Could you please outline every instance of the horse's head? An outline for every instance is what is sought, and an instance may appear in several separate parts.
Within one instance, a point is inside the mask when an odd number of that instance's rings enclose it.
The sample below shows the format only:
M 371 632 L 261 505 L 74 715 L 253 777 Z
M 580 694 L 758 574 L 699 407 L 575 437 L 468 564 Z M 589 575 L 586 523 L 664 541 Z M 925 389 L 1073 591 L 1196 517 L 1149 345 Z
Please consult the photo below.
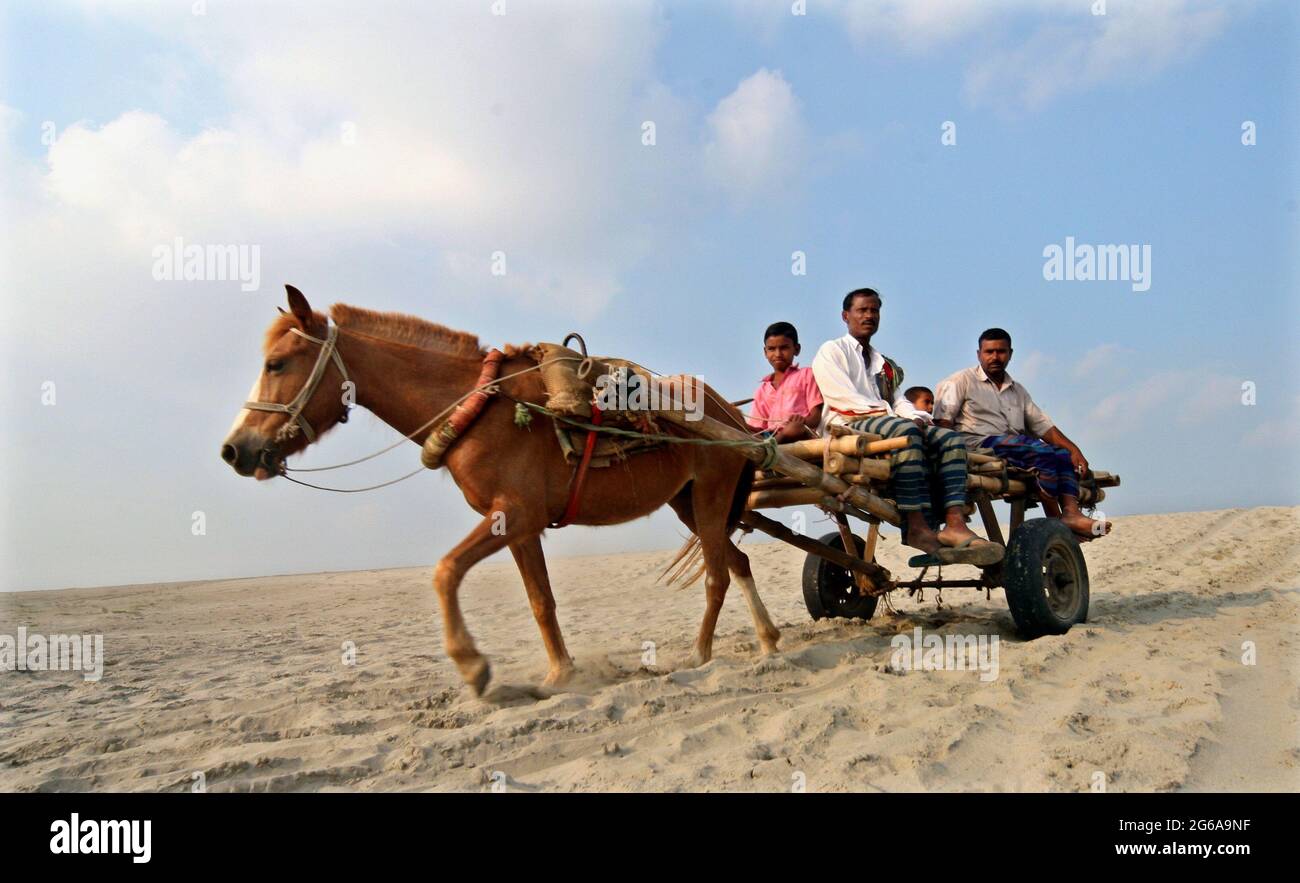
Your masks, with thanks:
M 221 449 L 221 457 L 240 474 L 263 480 L 278 474 L 285 458 L 301 450 L 338 422 L 346 422 L 350 392 L 345 385 L 349 377 L 335 346 L 336 329 L 321 315 L 313 312 L 306 298 L 296 288 L 287 285 L 289 313 L 282 309 L 265 336 L 263 368 Z

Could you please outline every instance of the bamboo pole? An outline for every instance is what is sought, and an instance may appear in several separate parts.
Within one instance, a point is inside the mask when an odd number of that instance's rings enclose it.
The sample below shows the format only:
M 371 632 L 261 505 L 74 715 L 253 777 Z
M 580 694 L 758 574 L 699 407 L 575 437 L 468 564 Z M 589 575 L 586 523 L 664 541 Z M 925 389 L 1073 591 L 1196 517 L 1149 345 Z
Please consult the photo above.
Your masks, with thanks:
M 797 479 L 784 476 L 777 476 L 757 479 L 753 482 L 752 489 L 754 490 L 803 487 L 804 485 Z
M 872 454 L 885 453 L 901 449 L 907 446 L 906 438 L 874 439 L 856 435 L 833 438 L 829 440 L 830 452 L 852 456 L 864 456 Z M 827 449 L 827 438 L 807 439 L 780 445 L 781 452 L 804 460 L 817 461 L 822 459 Z
M 832 451 L 825 456 L 824 467 L 827 471 L 837 474 L 859 472 L 861 462 L 859 458 Z
M 902 523 L 901 513 L 894 505 L 867 490 L 849 484 L 839 477 L 826 473 L 818 467 L 777 450 L 770 468 L 782 474 L 799 479 L 807 485 L 830 495 L 843 495 L 849 504 L 896 526 Z M 679 426 L 688 433 L 700 437 L 735 441 L 754 442 L 753 436 L 746 432 L 742 432 L 706 415 L 696 420 L 687 420 L 685 410 L 656 411 L 658 416 Z M 734 449 L 752 461 L 761 464 L 767 459 L 768 451 L 757 445 L 748 445 Z
M 788 506 L 809 505 L 819 505 L 828 494 L 820 489 L 801 486 L 789 488 L 762 489 L 750 493 L 747 502 L 747 509 L 779 508 Z
M 1014 479 L 1007 480 L 1005 490 L 1001 479 L 985 476 L 967 474 L 967 490 L 987 490 L 994 494 L 1002 495 L 1006 494 L 1017 495 L 1025 494 L 1028 488 L 1025 482 Z
M 883 436 L 873 433 L 852 429 L 842 424 L 834 423 L 830 423 L 827 428 L 830 435 L 834 437 L 849 437 L 864 438 L 870 441 L 876 441 L 881 440 Z

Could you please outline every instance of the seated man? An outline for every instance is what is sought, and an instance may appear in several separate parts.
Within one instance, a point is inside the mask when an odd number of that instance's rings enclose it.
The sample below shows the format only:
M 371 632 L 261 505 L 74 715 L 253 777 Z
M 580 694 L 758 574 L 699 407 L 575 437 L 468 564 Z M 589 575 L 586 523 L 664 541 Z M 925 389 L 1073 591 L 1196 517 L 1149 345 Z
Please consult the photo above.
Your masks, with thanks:
M 789 322 L 777 322 L 767 328 L 764 335 L 764 354 L 773 371 L 762 380 L 754 395 L 753 404 L 747 423 L 764 435 L 775 435 L 781 443 L 815 436 L 822 417 L 823 403 L 811 369 L 798 367 L 793 361 L 801 351 L 797 329 Z
M 975 544 L 990 545 L 967 528 L 964 513 L 967 474 L 966 451 L 960 434 L 934 426 L 912 406 L 903 393 L 903 370 L 869 344 L 880 323 L 881 296 L 875 291 L 865 287 L 851 292 L 844 297 L 842 315 L 849 333 L 822 345 L 811 365 L 826 406 L 823 427 L 835 422 L 886 437 L 906 437 L 909 445 L 891 456 L 891 479 L 898 508 L 904 514 L 904 543 L 931 554 L 943 546 L 962 548 Z M 942 484 L 942 502 L 946 527 L 937 534 L 926 521 L 926 514 L 932 506 L 928 472 L 936 472 Z
M 1078 447 L 1038 408 L 1025 388 L 1008 376 L 1005 369 L 1012 355 L 1010 335 L 1001 328 L 990 328 L 978 340 L 978 365 L 953 373 L 938 386 L 934 417 L 936 424 L 961 431 L 969 449 L 988 453 L 1036 474 L 1044 510 L 1050 517 L 1058 517 L 1077 534 L 1089 538 L 1106 534 L 1111 529 L 1111 523 L 1092 520 L 1080 512 L 1078 478 L 1086 474 L 1089 465 Z

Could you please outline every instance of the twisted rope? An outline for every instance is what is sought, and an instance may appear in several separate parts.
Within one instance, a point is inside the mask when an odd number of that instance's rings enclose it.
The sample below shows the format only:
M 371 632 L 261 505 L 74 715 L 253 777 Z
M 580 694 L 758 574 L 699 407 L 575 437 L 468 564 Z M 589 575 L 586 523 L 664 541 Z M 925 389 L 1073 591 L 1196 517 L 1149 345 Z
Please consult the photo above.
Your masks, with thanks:
M 563 415 L 539 404 L 517 400 L 507 396 L 516 402 L 517 407 L 521 406 L 567 424 L 587 431 L 643 440 L 675 444 L 690 444 L 705 446 L 762 448 L 766 451 L 765 458 L 759 468 L 766 469 L 774 463 L 779 453 L 779 448 L 774 436 L 763 439 L 741 440 L 719 439 L 708 439 L 649 433 L 609 426 L 592 424 Z

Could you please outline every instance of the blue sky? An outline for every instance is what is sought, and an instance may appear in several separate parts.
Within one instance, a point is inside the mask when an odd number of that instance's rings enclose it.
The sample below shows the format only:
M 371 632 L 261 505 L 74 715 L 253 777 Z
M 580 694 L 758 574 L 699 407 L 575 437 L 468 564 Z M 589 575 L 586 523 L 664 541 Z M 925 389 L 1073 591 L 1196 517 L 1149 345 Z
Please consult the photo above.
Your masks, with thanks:
M 1297 9 L 1290 3 L 1114 2 L 1093 16 L 1088 2 L 809 2 L 802 17 L 787 2 L 569 3 L 443 4 L 209 3 L 195 16 L 192 4 L 13 3 L 1 13 L 0 140 L 6 245 L 0 256 L 4 479 L 0 589 L 40 588 L 432 563 L 476 521 L 446 476 L 431 473 L 373 495 L 341 496 L 237 479 L 216 451 L 258 367 L 258 340 L 291 281 L 320 309 L 335 301 L 409 312 L 474 332 L 490 346 L 582 332 L 596 351 L 628 356 L 664 372 L 695 372 L 734 398 L 748 397 L 762 372 L 761 330 L 778 318 L 795 322 L 808 348 L 843 331 L 837 304 L 846 289 L 872 284 L 886 297 L 878 346 L 926 385 L 971 362 L 976 335 L 990 324 L 1011 330 L 1017 351 L 1010 368 L 1097 466 L 1125 476 L 1104 507 L 1108 515 L 1300 503 L 1300 384 L 1297 380 Z M 261 248 L 261 289 L 249 293 L 233 281 L 167 282 L 151 278 L 151 248 L 179 236 L 196 243 L 254 243 Z M 1046 282 L 1042 249 L 1069 236 L 1086 243 L 1151 245 L 1151 289 L 1135 293 L 1128 282 Z M 620 528 L 553 531 L 546 544 L 553 555 L 675 546 L 681 531 L 670 512 Z M 331 434 L 301 465 L 335 463 L 388 444 L 392 431 L 366 416 Z M 346 487 L 394 477 L 417 465 L 414 445 L 337 478 Z M 488 272 L 494 250 L 508 255 L 507 277 Z M 793 251 L 807 254 L 807 276 L 790 274 Z M 1255 383 L 1257 405 L 1241 404 L 1242 383 Z M 1257 144 L 1242 145 L 1242 122 L 1255 123 Z M 207 534 L 191 534 L 193 512 L 205 513 Z M 644 121 L 655 122 L 656 144 L 640 143 Z M 940 143 L 945 121 L 956 123 L 956 144 Z M 44 383 L 55 383 L 56 405 L 41 404 Z

